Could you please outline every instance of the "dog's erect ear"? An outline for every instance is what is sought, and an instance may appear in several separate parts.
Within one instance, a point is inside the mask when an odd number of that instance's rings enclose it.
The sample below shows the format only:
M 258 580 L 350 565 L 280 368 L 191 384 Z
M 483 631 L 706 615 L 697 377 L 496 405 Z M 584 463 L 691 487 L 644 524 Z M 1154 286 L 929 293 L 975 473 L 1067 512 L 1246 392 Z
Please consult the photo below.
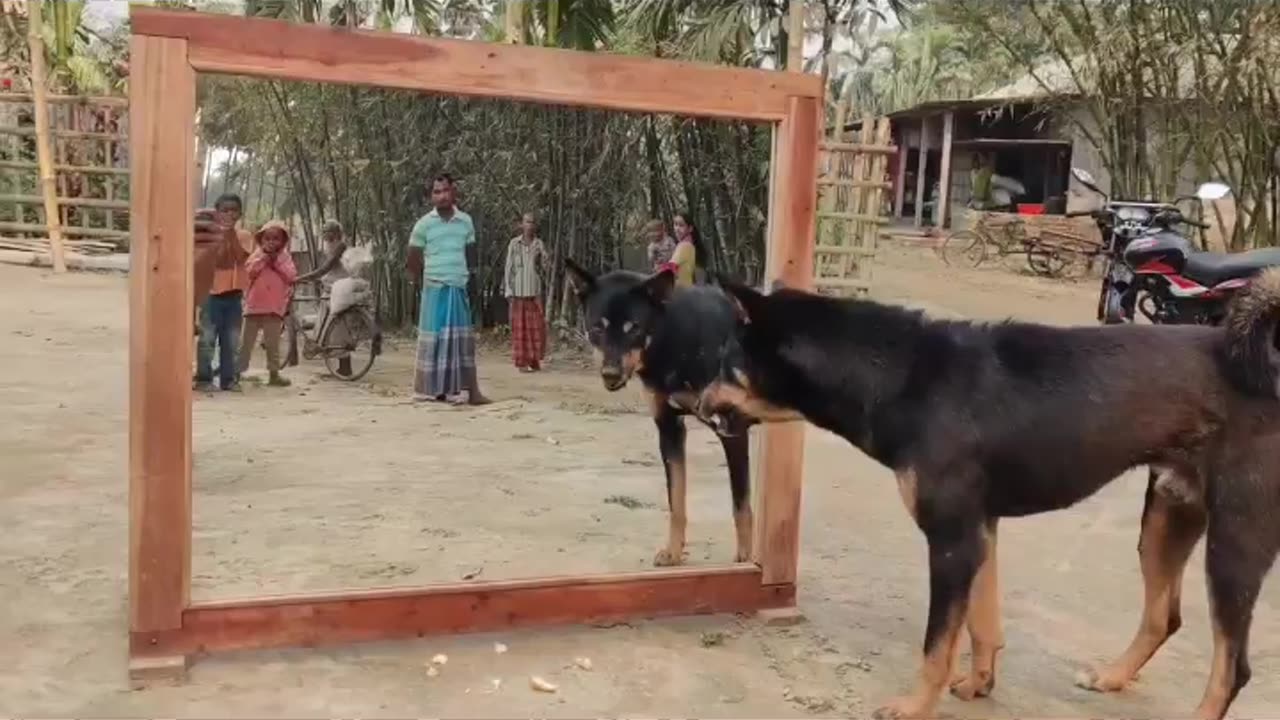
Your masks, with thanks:
M 571 258 L 565 257 L 565 265 L 567 272 L 567 277 L 570 283 L 579 297 L 584 297 L 590 294 L 595 288 L 596 284 L 594 275 L 578 264 Z
M 674 292 L 675 284 L 675 273 L 669 269 L 663 269 L 653 274 L 638 287 L 637 291 L 643 293 L 655 303 L 661 305 L 666 303 Z
M 764 303 L 767 302 L 767 297 L 754 289 L 720 278 L 720 285 L 736 308 L 739 319 L 742 323 L 747 324 L 760 321 Z

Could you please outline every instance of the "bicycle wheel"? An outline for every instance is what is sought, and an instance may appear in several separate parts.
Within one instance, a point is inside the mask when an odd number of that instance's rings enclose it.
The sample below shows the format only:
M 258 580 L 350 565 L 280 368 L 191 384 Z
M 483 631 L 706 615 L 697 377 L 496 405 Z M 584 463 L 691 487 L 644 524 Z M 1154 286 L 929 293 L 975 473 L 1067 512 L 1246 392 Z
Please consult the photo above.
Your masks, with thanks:
M 322 352 L 325 364 L 330 374 L 342 380 L 353 381 L 360 379 L 370 370 L 378 353 L 377 349 L 379 332 L 371 316 L 361 308 L 351 308 L 340 313 L 329 322 L 321 339 Z
M 987 251 L 986 244 L 980 235 L 970 230 L 963 230 L 951 234 L 945 239 L 940 249 L 940 254 L 945 265 L 976 268 L 985 260 Z

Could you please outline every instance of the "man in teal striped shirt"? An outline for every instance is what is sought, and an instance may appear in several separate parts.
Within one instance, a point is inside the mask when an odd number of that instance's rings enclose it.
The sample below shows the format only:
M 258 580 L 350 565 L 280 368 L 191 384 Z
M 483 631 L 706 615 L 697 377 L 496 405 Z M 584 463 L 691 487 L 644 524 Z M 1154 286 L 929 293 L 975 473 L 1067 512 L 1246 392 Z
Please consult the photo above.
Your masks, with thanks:
M 440 174 L 430 183 L 430 198 L 434 208 L 415 223 L 410 235 L 407 263 L 410 272 L 422 281 L 414 386 L 414 399 L 445 401 L 478 405 L 490 402 L 480 391 L 476 366 L 476 344 L 467 291 L 470 274 L 468 255 L 474 251 L 475 233 L 471 217 L 456 207 L 456 184 L 449 174 Z

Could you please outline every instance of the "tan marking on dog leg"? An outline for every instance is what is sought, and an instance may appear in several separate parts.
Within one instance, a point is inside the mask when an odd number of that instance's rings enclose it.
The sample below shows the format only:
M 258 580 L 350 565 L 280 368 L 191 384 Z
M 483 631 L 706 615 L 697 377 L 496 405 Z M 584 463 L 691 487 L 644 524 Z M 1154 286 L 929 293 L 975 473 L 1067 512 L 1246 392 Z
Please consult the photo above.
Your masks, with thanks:
M 734 520 L 736 535 L 736 549 L 733 562 L 747 562 L 751 560 L 753 548 L 753 513 L 749 503 L 745 503 L 745 507 L 734 512 Z
M 665 394 L 656 392 L 647 387 L 644 387 L 644 394 L 649 407 L 650 417 L 657 418 L 661 413 L 665 412 L 666 406 L 668 402 L 668 398 Z
M 1195 545 L 1204 531 L 1204 514 L 1199 508 L 1179 504 L 1164 493 L 1155 492 L 1142 529 L 1139 544 L 1140 563 L 1144 587 L 1144 605 L 1139 626 L 1129 646 L 1117 659 L 1102 667 L 1080 672 L 1075 681 L 1079 687 L 1100 692 L 1111 692 L 1123 689 L 1177 629 L 1180 619 L 1180 593 L 1183 570 Z
M 697 395 L 691 392 L 683 391 L 678 391 L 670 394 L 666 399 L 667 404 L 672 407 L 687 412 L 694 412 L 697 408 L 698 399 Z
M 1000 622 L 1000 595 L 998 578 L 997 541 L 997 525 L 993 519 L 988 529 L 984 530 L 984 556 L 973 583 L 967 615 L 967 626 L 971 644 L 970 672 L 958 682 L 952 684 L 951 693 L 962 700 L 988 696 L 995 685 L 996 659 L 998 653 L 1004 646 L 1004 639 Z
M 1219 720 L 1225 716 L 1231 699 L 1231 694 L 1235 681 L 1236 663 L 1227 637 L 1215 619 L 1213 623 L 1213 644 L 1214 648 L 1210 676 L 1202 699 L 1193 716 L 1200 720 Z
M 683 564 L 683 551 L 685 543 L 687 522 L 686 507 L 686 464 L 682 461 L 672 461 L 668 463 L 671 480 L 669 496 L 669 533 L 666 547 L 658 552 L 654 560 L 655 566 L 671 566 Z
M 778 407 L 759 397 L 752 394 L 748 388 L 736 386 L 722 382 L 716 381 L 706 388 L 702 395 L 702 402 L 708 409 L 729 406 L 746 416 L 765 422 L 783 422 L 803 420 L 803 416 L 795 410 Z
M 946 627 L 931 651 L 923 656 L 918 680 L 911 694 L 892 699 L 873 712 L 873 717 L 878 719 L 921 718 L 935 718 L 937 704 L 944 688 L 951 679 L 952 664 L 965 616 L 963 611 L 956 609 L 949 613 Z
M 897 485 L 901 498 L 908 513 L 914 520 L 917 516 L 917 479 L 913 470 L 907 470 L 896 473 Z

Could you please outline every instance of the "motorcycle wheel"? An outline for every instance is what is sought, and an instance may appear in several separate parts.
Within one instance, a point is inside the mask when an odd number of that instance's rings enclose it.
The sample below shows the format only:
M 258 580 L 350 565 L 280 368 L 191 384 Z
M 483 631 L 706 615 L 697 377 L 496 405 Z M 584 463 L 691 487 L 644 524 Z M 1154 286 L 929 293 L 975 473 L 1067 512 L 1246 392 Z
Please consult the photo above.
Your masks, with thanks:
M 950 266 L 976 268 L 980 266 L 986 258 L 987 252 L 985 242 L 978 234 L 968 230 L 963 230 L 951 234 L 945 239 L 940 247 L 940 254 L 944 263 Z
M 1098 298 L 1096 309 L 1096 319 L 1099 323 L 1103 321 L 1107 294 L 1110 287 L 1109 273 L 1110 267 L 1109 261 L 1104 268 L 1104 273 Z

